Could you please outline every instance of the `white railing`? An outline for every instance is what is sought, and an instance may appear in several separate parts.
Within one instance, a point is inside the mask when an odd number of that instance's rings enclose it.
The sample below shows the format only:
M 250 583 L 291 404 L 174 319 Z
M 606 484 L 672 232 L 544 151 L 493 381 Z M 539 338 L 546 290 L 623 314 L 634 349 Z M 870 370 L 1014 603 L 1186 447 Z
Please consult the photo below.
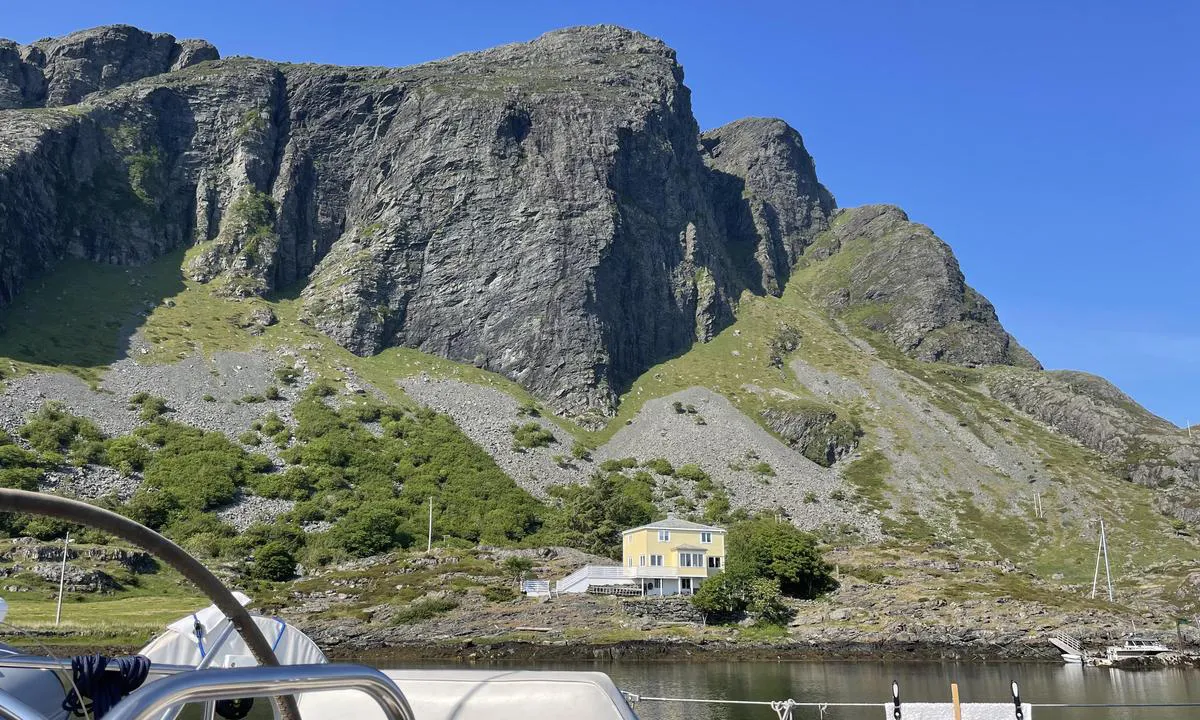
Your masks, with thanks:
M 684 569 L 696 571 L 694 575 L 684 572 L 682 574 L 680 569 L 675 567 L 651 566 L 637 566 L 639 567 L 626 568 L 626 576 L 633 578 L 674 578 L 682 576 L 687 577 L 705 577 L 706 574 L 702 568 L 688 568 Z
M 524 580 L 521 584 L 521 592 L 530 595 L 550 595 L 550 582 L 546 580 Z
M 585 590 L 592 580 L 627 580 L 626 569 L 620 566 L 611 566 L 589 565 L 581 568 L 560 580 L 555 582 L 554 586 L 555 592 L 572 592 L 580 590 Z

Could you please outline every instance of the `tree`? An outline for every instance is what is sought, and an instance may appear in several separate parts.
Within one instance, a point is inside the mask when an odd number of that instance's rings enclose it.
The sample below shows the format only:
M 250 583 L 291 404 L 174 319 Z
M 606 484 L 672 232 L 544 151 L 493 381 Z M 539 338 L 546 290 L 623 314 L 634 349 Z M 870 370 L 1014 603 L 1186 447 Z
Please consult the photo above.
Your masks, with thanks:
M 286 545 L 281 542 L 275 541 L 266 544 L 256 552 L 250 574 L 256 578 L 266 580 L 281 581 L 290 579 L 295 576 L 296 560 Z
M 587 484 L 551 487 L 550 494 L 561 501 L 561 510 L 557 516 L 556 530 L 565 544 L 593 553 L 620 558 L 623 530 L 651 522 L 656 511 L 652 499 L 652 485 L 638 478 L 629 478 L 617 472 L 593 474 Z
M 532 560 L 528 558 L 514 555 L 506 558 L 502 564 L 502 568 L 513 577 L 515 585 L 520 586 L 521 582 L 525 579 L 532 569 L 534 564 Z
M 366 557 L 382 553 L 399 546 L 406 547 L 412 543 L 412 536 L 402 529 L 402 518 L 393 506 L 383 505 L 360 505 L 338 521 L 330 531 L 331 538 L 336 546 L 357 557 Z
M 704 613 L 707 619 L 724 619 L 744 611 L 758 623 L 781 625 L 791 619 L 792 613 L 784 601 L 777 581 L 765 578 L 756 578 L 725 572 L 704 582 L 692 597 L 692 604 Z
M 769 519 L 757 519 L 735 524 L 727 535 L 728 573 L 749 578 L 763 578 L 776 581 L 784 595 L 801 598 L 813 598 L 838 587 L 830 565 L 823 560 L 818 551 L 816 539 L 790 524 Z

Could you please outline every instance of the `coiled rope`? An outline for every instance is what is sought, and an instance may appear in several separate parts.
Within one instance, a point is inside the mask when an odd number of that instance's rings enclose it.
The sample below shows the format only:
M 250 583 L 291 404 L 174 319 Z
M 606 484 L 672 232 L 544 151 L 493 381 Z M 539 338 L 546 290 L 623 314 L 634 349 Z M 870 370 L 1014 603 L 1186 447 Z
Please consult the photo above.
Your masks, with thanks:
M 107 670 L 110 658 L 99 654 L 94 655 L 77 656 L 72 659 L 72 680 L 73 688 L 62 703 L 62 709 L 72 714 L 84 717 L 89 713 L 97 719 L 101 718 L 124 697 L 142 685 L 149 673 L 151 663 L 145 656 L 121 657 L 110 660 L 118 667 L 113 673 Z M 90 705 L 85 705 L 83 696 L 92 701 Z

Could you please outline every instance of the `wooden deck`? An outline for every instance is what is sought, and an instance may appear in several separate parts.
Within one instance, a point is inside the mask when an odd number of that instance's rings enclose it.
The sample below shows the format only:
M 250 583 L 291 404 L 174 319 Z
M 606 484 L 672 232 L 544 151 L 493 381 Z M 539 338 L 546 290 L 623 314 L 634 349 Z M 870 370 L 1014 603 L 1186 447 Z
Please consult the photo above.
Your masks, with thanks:
M 640 596 L 643 594 L 640 586 L 634 585 L 592 585 L 587 590 L 588 594 L 599 595 L 628 596 Z

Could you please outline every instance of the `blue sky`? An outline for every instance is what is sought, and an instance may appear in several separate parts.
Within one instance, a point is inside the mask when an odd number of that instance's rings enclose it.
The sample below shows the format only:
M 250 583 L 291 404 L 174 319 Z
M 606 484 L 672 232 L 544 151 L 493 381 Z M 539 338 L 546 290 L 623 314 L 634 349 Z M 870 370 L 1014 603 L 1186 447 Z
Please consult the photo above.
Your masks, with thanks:
M 898 204 L 954 246 L 968 280 L 994 302 L 1005 325 L 1049 367 L 1081 369 L 1107 376 L 1149 408 L 1176 423 L 1200 423 L 1200 97 L 1200 53 L 1195 52 L 1200 3 L 967 1 L 779 2 L 425 2 L 268 2 L 209 0 L 203 3 L 57 0 L 54 4 L 3 2 L 0 35 L 24 42 L 98 24 L 120 22 L 214 42 L 224 55 L 244 54 L 280 60 L 400 66 L 507 42 L 527 40 L 555 27 L 611 21 L 662 38 L 678 50 L 701 126 L 707 129 L 746 115 L 781 116 L 802 132 L 824 182 L 844 207 L 881 201 Z

